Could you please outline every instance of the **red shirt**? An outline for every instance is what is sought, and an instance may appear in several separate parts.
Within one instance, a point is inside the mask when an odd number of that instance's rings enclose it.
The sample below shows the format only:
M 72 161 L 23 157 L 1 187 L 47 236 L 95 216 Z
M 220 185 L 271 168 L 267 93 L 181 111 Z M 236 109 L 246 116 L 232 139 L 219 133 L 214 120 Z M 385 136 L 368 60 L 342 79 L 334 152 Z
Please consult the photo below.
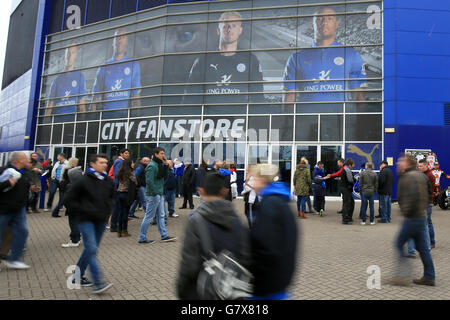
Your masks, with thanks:
M 335 178 L 340 176 L 345 166 L 343 166 L 339 171 L 335 173 L 330 175 L 331 178 Z

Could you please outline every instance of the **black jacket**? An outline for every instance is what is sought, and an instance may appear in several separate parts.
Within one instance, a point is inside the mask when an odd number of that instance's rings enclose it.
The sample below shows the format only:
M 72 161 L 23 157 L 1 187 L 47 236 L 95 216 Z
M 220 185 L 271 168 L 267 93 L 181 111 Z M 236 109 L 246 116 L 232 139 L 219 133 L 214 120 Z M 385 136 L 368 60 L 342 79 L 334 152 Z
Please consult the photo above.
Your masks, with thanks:
M 135 173 L 136 172 L 137 168 L 141 168 L 141 171 L 137 177 L 136 176 L 138 183 L 138 187 L 146 187 L 146 181 L 145 172 L 146 166 L 145 166 L 141 163 L 139 163 L 135 169 Z
M 25 170 L 24 169 L 21 177 L 13 188 L 6 192 L 3 192 L 4 189 L 11 187 L 9 180 L 0 183 L 0 214 L 16 213 L 26 206 L 28 200 L 30 188 L 30 173 Z M 0 176 L 7 168 L 12 168 L 18 171 L 13 165 L 9 164 L 5 167 L 0 168 Z
M 294 213 L 289 205 L 288 199 L 289 195 L 289 191 L 286 187 L 287 191 L 286 195 L 276 194 L 264 195 L 257 209 L 256 219 L 250 231 L 251 247 L 251 265 L 250 270 L 254 277 L 254 296 L 264 296 L 281 292 L 287 288 L 291 281 L 295 271 L 296 263 L 297 239 L 297 224 L 294 217 Z
M 197 292 L 197 281 L 198 275 L 201 270 L 204 261 L 203 257 L 208 253 L 203 252 L 201 239 L 204 239 L 205 235 L 200 232 L 197 219 L 204 218 L 208 225 L 209 234 L 213 248 L 214 253 L 218 253 L 225 249 L 231 252 L 245 268 L 249 266 L 249 245 L 248 232 L 241 224 L 232 203 L 226 200 L 217 200 L 210 202 L 203 202 L 194 210 L 185 230 L 185 234 L 176 284 L 178 297 L 185 300 L 195 300 L 199 299 Z
M 353 191 L 353 187 L 356 182 L 352 172 L 351 172 L 350 168 L 347 167 L 344 167 L 340 176 L 341 178 L 342 188 L 345 188 L 350 191 Z M 349 171 L 350 169 L 350 174 L 346 169 L 348 168 Z M 350 176 L 351 174 L 351 178 Z
M 207 169 L 201 167 L 197 169 L 196 176 L 196 186 L 199 187 L 203 187 L 203 182 L 205 177 L 208 172 Z
M 378 193 L 381 195 L 392 195 L 394 179 L 393 174 L 390 168 L 388 167 L 384 167 L 380 172 L 378 182 Z
M 113 206 L 114 186 L 112 179 L 106 176 L 104 180 L 98 179 L 94 173 L 87 172 L 77 181 L 73 185 L 64 197 L 64 205 L 69 206 L 71 211 L 76 217 L 78 221 L 83 222 L 89 221 L 98 224 L 107 222 L 112 211 Z
M 191 163 L 188 167 L 186 167 L 183 173 L 182 180 L 182 184 L 183 188 L 186 187 L 193 187 L 194 182 L 195 178 L 195 173 L 196 175 L 195 169 Z
M 174 170 L 169 168 L 168 171 L 168 175 L 166 179 L 165 180 L 164 189 L 166 193 L 169 190 L 176 190 L 177 185 L 177 181 Z

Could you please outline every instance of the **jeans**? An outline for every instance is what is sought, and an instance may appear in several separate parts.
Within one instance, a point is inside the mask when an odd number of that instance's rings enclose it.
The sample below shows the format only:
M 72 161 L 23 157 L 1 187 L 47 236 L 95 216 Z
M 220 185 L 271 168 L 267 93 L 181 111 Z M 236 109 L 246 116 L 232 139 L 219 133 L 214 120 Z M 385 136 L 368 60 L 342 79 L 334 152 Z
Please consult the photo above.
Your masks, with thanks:
M 309 210 L 309 212 L 312 212 L 312 210 L 311 206 L 312 208 L 311 201 L 309 194 L 308 196 L 306 196 L 305 200 Z
M 52 213 L 53 218 L 54 217 L 59 216 L 59 211 L 62 207 L 63 206 L 64 194 L 64 190 L 63 192 L 60 188 L 59 191 L 59 200 L 57 205 L 54 209 Z
M 379 200 L 381 220 L 384 222 L 391 222 L 391 196 L 389 195 L 381 195 L 380 193 L 379 198 Z
M 432 211 L 432 207 L 431 203 L 427 209 L 427 211 L 425 225 L 425 229 L 427 244 L 427 248 L 430 248 L 430 245 L 435 245 L 434 227 L 432 223 L 431 217 Z M 408 253 L 411 255 L 415 255 L 415 244 L 413 240 L 414 239 L 409 239 L 408 242 Z
M 361 202 L 362 200 L 361 211 L 360 216 L 363 222 L 367 221 L 366 220 L 367 205 L 369 202 L 370 212 L 370 222 L 374 222 L 374 194 L 361 194 Z
M 114 206 L 111 218 L 111 222 L 110 229 L 115 230 L 117 230 L 121 207 L 119 193 L 115 191 L 114 194 Z
M 129 216 L 133 216 L 138 205 L 139 203 L 141 206 L 144 210 L 145 213 L 146 209 L 146 205 L 145 192 L 146 187 L 142 186 L 138 188 L 138 191 L 137 198 L 130 207 Z
M 143 241 L 147 240 L 147 233 L 150 222 L 154 217 L 156 222 L 158 226 L 158 230 L 160 233 L 162 239 L 168 236 L 167 232 L 165 228 L 165 221 L 164 217 L 165 215 L 164 204 L 165 204 L 163 195 L 157 195 L 155 196 L 146 196 L 147 203 L 146 212 L 145 216 L 141 225 L 140 232 L 139 241 Z
M 175 208 L 174 210 L 175 202 L 175 190 L 167 190 L 165 196 L 165 200 L 167 201 L 168 205 L 168 215 L 171 216 L 175 213 Z M 165 206 L 166 218 L 167 220 L 167 211 Z
M 71 230 L 70 234 L 70 238 L 73 243 L 76 243 L 80 241 L 81 236 L 80 231 L 78 226 L 78 222 L 76 218 L 73 214 L 70 214 L 68 218 L 70 230 Z
M 28 229 L 26 215 L 26 207 L 24 207 L 17 212 L 11 212 L 7 214 L 0 214 L 0 245 L 3 238 L 3 235 L 7 226 L 9 226 L 14 236 L 11 245 L 11 255 L 9 259 L 11 261 L 20 261 L 23 253 L 29 232 Z
M 298 211 L 304 212 L 306 211 L 306 207 L 307 199 L 309 199 L 309 195 L 304 196 L 300 195 L 297 195 L 297 207 Z
M 118 231 L 127 231 L 128 229 L 128 216 L 130 211 L 130 207 L 128 204 L 128 192 L 119 192 L 120 205 L 120 209 L 118 219 Z
M 401 278 L 410 278 L 411 270 L 411 262 L 404 255 L 404 245 L 409 239 L 413 239 L 419 252 L 424 268 L 424 278 L 430 280 L 435 280 L 435 271 L 430 251 L 427 246 L 427 237 L 426 230 L 424 227 L 426 218 L 414 218 L 412 219 L 405 219 L 396 240 L 397 256 L 397 271 L 396 277 Z
M 59 181 L 56 179 L 52 179 L 54 180 L 51 180 L 49 191 L 49 196 L 47 202 L 47 208 L 50 209 L 52 208 L 54 196 L 56 192 L 59 187 Z
M 97 254 L 100 243 L 104 232 L 106 227 L 106 223 L 95 224 L 91 222 L 82 222 L 78 225 L 81 232 L 83 239 L 85 248 L 77 264 L 80 269 L 80 276 L 84 278 L 86 270 L 89 265 L 90 271 L 92 275 L 94 284 L 97 286 L 103 284 L 103 277 L 101 269 L 97 258 Z

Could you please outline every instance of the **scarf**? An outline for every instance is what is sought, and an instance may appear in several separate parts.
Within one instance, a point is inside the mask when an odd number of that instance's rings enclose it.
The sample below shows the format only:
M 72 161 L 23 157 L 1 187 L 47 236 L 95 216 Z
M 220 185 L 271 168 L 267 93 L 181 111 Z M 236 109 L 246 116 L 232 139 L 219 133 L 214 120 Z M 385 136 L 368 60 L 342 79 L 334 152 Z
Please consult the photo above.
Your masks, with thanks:
M 107 176 L 106 172 L 102 173 L 101 174 L 94 170 L 95 169 L 89 168 L 88 170 L 89 172 L 94 174 L 98 179 L 103 180 L 107 177 Z
M 155 155 L 153 158 L 153 162 L 154 161 L 157 163 L 158 167 L 157 179 L 161 179 L 164 178 L 164 166 L 163 161 L 158 158 Z

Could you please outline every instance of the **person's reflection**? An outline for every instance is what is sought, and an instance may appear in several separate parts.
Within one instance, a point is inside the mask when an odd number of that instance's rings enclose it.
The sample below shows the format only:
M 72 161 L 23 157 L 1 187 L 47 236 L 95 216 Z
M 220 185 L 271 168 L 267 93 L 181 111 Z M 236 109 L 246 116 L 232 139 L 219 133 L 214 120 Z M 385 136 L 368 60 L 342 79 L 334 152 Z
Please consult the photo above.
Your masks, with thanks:
M 86 112 L 85 97 L 81 96 L 86 93 L 85 78 L 83 74 L 79 71 L 74 71 L 76 61 L 78 54 L 78 46 L 74 43 L 69 46 L 65 51 L 65 73 L 61 74 L 52 82 L 49 97 L 49 101 L 45 112 L 45 116 L 55 115 L 54 120 L 57 122 L 63 122 L 74 121 L 74 113 L 78 111 L 81 112 Z
M 367 82 L 363 80 L 366 76 L 363 59 L 357 51 L 351 48 L 342 48 L 343 45 L 336 40 L 336 34 L 339 27 L 339 21 L 333 8 L 325 7 L 319 10 L 315 15 L 313 20 L 314 36 L 314 40 L 313 47 L 320 47 L 315 49 L 300 50 L 290 56 L 286 64 L 284 80 L 289 81 L 284 84 L 286 92 L 285 98 L 285 102 L 295 102 L 297 97 L 296 91 L 302 91 L 297 100 L 303 102 L 327 102 L 332 101 L 336 102 L 345 101 L 345 88 L 354 89 L 352 97 L 347 98 L 358 101 L 365 101 L 365 91 L 355 89 L 367 87 Z M 347 84 L 343 79 L 348 79 Z
M 127 109 L 130 105 L 130 98 L 139 98 L 141 85 L 140 76 L 140 66 L 138 62 L 134 61 L 128 61 L 132 59 L 127 54 L 128 36 L 126 28 L 120 28 L 115 34 L 113 45 L 114 50 L 113 57 L 105 62 L 106 65 L 98 69 L 94 85 L 93 92 L 95 95 L 91 111 L 99 110 L 98 104 L 100 100 L 104 100 L 103 106 L 103 110 L 110 110 L 125 109 L 123 110 L 104 113 L 103 118 L 125 118 L 129 115 Z M 140 107 L 140 99 L 133 99 L 131 102 L 132 107 Z M 102 95 L 101 92 L 107 92 Z

